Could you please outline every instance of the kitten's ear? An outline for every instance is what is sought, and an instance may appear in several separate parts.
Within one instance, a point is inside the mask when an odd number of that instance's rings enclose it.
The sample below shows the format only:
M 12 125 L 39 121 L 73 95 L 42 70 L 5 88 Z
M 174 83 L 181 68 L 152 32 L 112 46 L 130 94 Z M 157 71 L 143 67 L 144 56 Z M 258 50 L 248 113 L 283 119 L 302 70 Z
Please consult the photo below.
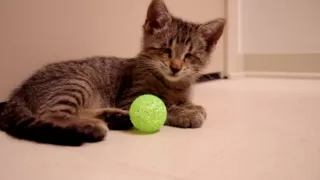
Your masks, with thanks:
M 170 23 L 172 19 L 172 18 L 163 0 L 152 0 L 149 6 L 145 23 L 144 28 L 146 32 L 155 33 L 159 32 L 167 28 Z
M 210 51 L 214 45 L 216 45 L 218 41 L 223 33 L 224 28 L 225 24 L 225 20 L 221 18 L 218 18 L 218 19 L 211 21 L 210 21 L 199 26 L 198 31 L 200 34 L 200 36 L 204 38 L 207 43 L 208 50 Z

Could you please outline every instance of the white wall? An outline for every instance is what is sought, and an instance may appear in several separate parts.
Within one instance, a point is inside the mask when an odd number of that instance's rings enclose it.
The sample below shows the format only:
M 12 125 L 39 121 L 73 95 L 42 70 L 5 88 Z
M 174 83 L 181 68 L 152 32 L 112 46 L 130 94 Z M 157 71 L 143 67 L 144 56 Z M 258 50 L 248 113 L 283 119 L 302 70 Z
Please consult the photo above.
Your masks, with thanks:
M 263 53 L 283 54 L 320 53 L 320 0 L 239 0 L 241 10 L 240 14 L 241 22 L 241 39 L 240 48 L 244 54 L 265 54 Z
M 142 26 L 144 22 L 148 6 L 151 0 L 0 0 L 0 83 L 0 101 L 5 100 L 12 89 L 37 69 L 48 63 L 63 60 L 79 58 L 95 55 L 113 55 L 123 57 L 128 57 L 135 56 L 138 52 L 140 48 L 140 42 L 142 31 Z M 188 20 L 193 21 L 204 22 L 219 17 L 224 17 L 224 0 L 165 0 L 170 11 L 174 14 Z M 209 72 L 222 70 L 224 54 L 223 47 L 223 41 L 221 40 L 213 56 L 214 61 L 207 70 Z

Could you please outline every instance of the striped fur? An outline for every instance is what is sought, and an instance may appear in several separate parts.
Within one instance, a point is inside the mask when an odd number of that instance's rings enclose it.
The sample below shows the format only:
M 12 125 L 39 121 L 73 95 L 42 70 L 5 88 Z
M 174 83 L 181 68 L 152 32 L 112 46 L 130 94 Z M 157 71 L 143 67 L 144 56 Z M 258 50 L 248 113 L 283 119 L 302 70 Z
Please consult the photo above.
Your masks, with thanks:
M 171 15 L 162 0 L 152 0 L 148 10 L 146 22 L 143 27 L 144 31 L 142 50 L 137 57 L 130 59 L 125 59 L 113 57 L 92 57 L 80 60 L 71 60 L 47 65 L 35 73 L 12 92 L 7 103 L 1 104 L 0 129 L 15 137 L 39 142 L 66 145 L 80 145 L 85 142 L 93 142 L 103 140 L 106 135 L 108 129 L 128 129 L 132 127 L 128 114 L 128 110 L 132 102 L 137 96 L 148 93 L 158 96 L 164 101 L 168 108 L 168 118 L 166 124 L 183 128 L 196 128 L 201 127 L 206 117 L 205 108 L 193 104 L 189 98 L 192 85 L 198 77 L 201 70 L 208 64 L 210 55 L 222 33 L 224 25 L 224 19 L 217 19 L 204 24 L 198 24 L 184 21 Z

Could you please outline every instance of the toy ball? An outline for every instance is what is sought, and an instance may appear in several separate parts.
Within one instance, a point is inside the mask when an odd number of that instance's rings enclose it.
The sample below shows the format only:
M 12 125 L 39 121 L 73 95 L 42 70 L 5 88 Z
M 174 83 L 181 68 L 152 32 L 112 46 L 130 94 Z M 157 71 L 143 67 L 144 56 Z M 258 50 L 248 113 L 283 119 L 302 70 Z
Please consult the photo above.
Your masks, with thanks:
M 141 96 L 140 96 L 134 100 L 130 107 L 129 112 L 130 119 L 134 127 L 142 132 L 151 133 L 158 131 L 164 124 L 166 120 L 167 116 L 167 111 L 166 107 L 164 103 L 161 99 L 156 96 L 150 94 L 146 94 Z

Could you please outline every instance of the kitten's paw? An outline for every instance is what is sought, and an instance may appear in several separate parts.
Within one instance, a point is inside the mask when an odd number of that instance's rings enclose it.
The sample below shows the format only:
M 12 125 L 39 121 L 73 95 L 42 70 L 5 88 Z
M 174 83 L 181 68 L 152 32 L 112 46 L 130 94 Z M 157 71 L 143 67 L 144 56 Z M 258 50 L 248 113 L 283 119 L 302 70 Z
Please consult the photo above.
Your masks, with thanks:
M 107 124 L 108 128 L 114 130 L 127 130 L 132 128 L 133 126 L 133 125 L 130 120 L 129 116 L 129 112 L 125 110 L 118 109 L 111 112 L 112 111 L 107 111 L 102 113 L 97 116 L 99 119 L 103 119 Z
M 170 114 L 169 115 L 167 123 L 167 125 L 183 128 L 200 128 L 203 124 L 206 119 L 206 113 L 205 109 L 201 106 L 194 105 L 192 106 L 184 107 Z
M 205 112 L 204 114 L 203 112 L 196 110 L 191 110 L 188 112 L 186 112 L 184 119 L 181 119 L 179 124 L 178 125 L 183 128 L 200 128 L 203 124 L 206 118 Z
M 113 114 L 106 119 L 105 119 L 107 123 L 109 128 L 113 130 L 127 130 L 132 128 L 133 126 L 133 125 L 130 119 L 129 115 L 119 114 Z
M 198 105 L 194 105 L 194 107 L 204 118 L 205 120 L 207 118 L 207 114 L 205 109 L 201 106 Z
M 78 132 L 84 136 L 85 141 L 90 142 L 95 142 L 100 141 L 104 139 L 107 133 L 108 128 L 106 124 L 102 121 L 92 121 L 94 122 L 89 122 L 81 124 L 79 124 L 77 128 Z

